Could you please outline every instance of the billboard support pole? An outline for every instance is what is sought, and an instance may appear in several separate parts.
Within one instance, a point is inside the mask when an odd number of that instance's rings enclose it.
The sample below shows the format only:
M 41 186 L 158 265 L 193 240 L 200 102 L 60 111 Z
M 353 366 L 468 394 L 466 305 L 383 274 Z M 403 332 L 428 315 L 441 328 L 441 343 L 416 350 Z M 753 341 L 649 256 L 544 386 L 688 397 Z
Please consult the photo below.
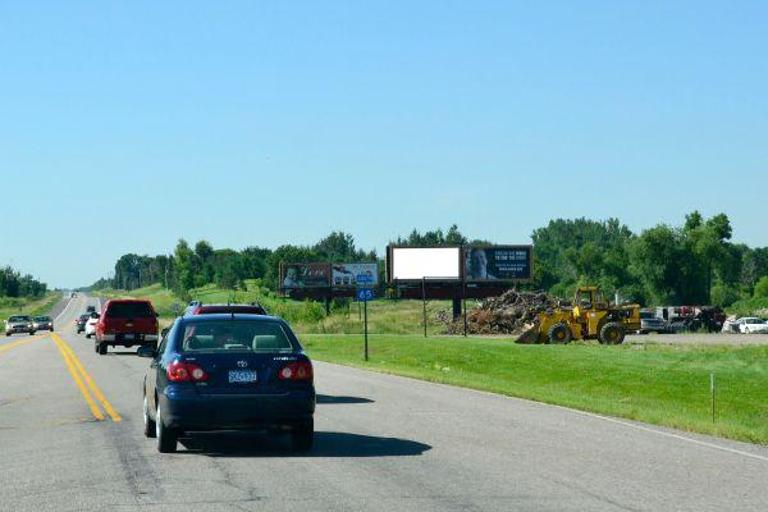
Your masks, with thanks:
M 426 290 L 426 277 L 422 277 L 422 289 L 423 311 L 423 317 L 424 337 L 427 338 L 427 313 Z
M 468 331 L 467 311 L 466 300 L 466 281 L 462 281 L 462 299 L 463 313 L 464 333 L 464 337 L 467 337 Z
M 369 360 L 368 333 L 368 310 L 367 305 L 368 301 L 366 300 L 363 305 L 364 313 L 364 358 L 366 362 Z

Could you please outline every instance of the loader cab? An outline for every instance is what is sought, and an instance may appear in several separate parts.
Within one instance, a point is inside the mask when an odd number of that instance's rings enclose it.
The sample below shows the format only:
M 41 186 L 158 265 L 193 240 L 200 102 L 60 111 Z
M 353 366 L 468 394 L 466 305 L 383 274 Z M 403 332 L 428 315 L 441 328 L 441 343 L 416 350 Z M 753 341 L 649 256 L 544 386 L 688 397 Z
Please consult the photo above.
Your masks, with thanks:
M 574 305 L 578 307 L 581 311 L 596 310 L 607 310 L 608 304 L 603 293 L 599 288 L 593 287 L 582 287 L 577 290 Z

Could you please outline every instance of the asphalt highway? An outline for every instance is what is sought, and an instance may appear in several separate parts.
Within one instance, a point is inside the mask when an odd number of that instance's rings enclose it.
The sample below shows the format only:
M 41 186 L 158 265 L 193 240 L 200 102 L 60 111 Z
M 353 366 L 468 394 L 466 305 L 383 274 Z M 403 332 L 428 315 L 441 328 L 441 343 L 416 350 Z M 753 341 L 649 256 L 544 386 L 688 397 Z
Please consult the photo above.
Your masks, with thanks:
M 73 318 L 96 300 L 79 295 L 58 313 L 56 333 L 0 339 L 0 510 L 15 511 L 191 510 L 264 510 L 485 511 L 679 511 L 768 510 L 768 448 L 693 435 L 526 401 L 321 363 L 315 365 L 318 400 L 315 449 L 307 455 L 292 455 L 288 439 L 251 435 L 198 436 L 183 441 L 178 454 L 158 454 L 154 441 L 142 436 L 141 383 L 148 360 L 135 357 L 135 349 L 96 355 L 92 341 L 74 333 Z

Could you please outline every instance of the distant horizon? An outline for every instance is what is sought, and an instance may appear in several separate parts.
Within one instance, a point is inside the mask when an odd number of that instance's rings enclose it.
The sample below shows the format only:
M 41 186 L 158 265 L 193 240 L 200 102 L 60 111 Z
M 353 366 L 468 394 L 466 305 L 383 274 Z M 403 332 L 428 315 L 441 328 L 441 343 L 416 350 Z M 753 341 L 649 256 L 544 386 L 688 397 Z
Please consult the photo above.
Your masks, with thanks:
M 111 278 L 114 274 L 114 264 L 120 256 L 133 253 L 142 256 L 150 256 L 167 255 L 172 256 L 179 238 L 173 241 L 168 251 L 148 252 L 127 251 L 116 255 L 108 269 L 103 275 L 97 277 L 90 282 L 69 286 L 62 286 L 52 283 L 47 283 L 51 289 L 70 290 L 88 287 L 100 279 Z M 192 246 L 199 241 L 204 240 L 210 243 L 215 250 L 228 249 L 241 251 L 249 247 L 256 247 L 270 250 L 274 250 L 283 245 L 312 246 L 334 231 L 341 231 L 332 229 L 326 233 L 318 235 L 316 240 L 304 243 L 293 243 L 287 242 L 272 246 L 268 246 L 256 244 L 246 244 L 238 247 L 224 246 L 219 246 L 207 238 L 193 239 L 182 237 Z M 368 252 L 375 250 L 378 258 L 385 258 L 387 245 L 396 241 L 396 236 L 382 247 L 364 247 L 360 245 L 354 233 L 348 233 L 355 237 L 355 248 Z M 533 243 L 529 235 L 524 241 L 512 240 L 490 240 L 493 244 L 504 245 L 527 245 Z M 637 230 L 627 226 L 636 236 L 644 230 L 662 224 L 668 225 L 674 228 L 680 228 L 684 224 L 685 218 L 676 223 L 657 223 Z M 737 239 L 736 235 L 738 231 L 737 226 L 733 226 L 734 235 L 731 241 L 736 244 L 744 244 L 752 248 L 768 247 L 768 245 L 754 245 Z M 417 231 L 423 234 L 427 231 L 433 231 L 439 228 L 445 234 L 452 224 L 445 226 L 438 226 Z M 480 239 L 484 238 L 462 230 L 461 226 L 457 225 L 460 232 L 470 240 Z M 416 228 L 412 228 L 398 236 L 405 238 Z M 584 217 L 588 220 L 603 222 L 607 221 L 611 218 L 601 219 L 592 219 Z M 11 264 L 17 270 L 23 274 L 30 273 Z M 531 233 L 536 229 L 547 225 L 549 221 L 543 225 L 532 228 Z M 582 217 L 574 217 L 566 220 L 573 220 Z M 705 219 L 711 215 L 704 215 Z M 33 277 L 39 277 L 33 273 Z

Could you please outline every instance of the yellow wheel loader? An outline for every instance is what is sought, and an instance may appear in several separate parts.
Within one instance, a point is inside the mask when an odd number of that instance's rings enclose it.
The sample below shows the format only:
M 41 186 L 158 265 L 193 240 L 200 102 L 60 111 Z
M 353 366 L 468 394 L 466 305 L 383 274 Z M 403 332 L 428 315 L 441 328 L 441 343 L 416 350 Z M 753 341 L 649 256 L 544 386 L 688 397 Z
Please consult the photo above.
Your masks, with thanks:
M 517 341 L 521 343 L 538 343 L 565 344 L 573 340 L 596 339 L 603 344 L 621 344 L 627 331 L 636 331 L 640 329 L 640 306 L 636 304 L 622 305 L 611 305 L 598 287 L 581 287 L 576 292 L 572 308 L 558 308 L 537 314 L 533 327 L 520 336 Z

